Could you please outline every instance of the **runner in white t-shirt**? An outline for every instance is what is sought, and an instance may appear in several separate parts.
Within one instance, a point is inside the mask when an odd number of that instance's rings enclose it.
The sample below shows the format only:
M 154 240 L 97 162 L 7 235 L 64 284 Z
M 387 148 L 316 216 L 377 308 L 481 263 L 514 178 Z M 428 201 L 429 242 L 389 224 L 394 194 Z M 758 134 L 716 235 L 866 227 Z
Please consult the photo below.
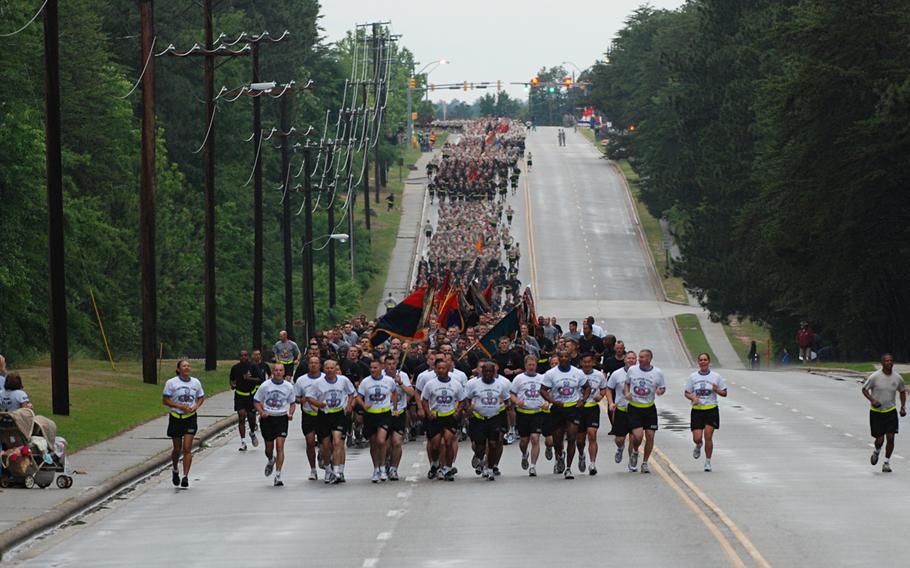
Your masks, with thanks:
M 469 430 L 474 453 L 473 465 L 476 471 L 485 459 L 486 463 L 481 472 L 486 479 L 492 481 L 500 475 L 498 466 L 503 450 L 503 436 L 508 428 L 505 412 L 510 396 L 510 381 L 496 373 L 496 364 L 488 360 L 481 363 L 481 376 L 470 379 L 465 390 L 466 414 L 470 413 Z
M 712 469 L 713 439 L 714 431 L 720 427 L 719 413 L 717 401 L 718 396 L 727 397 L 727 386 L 721 376 L 710 369 L 710 356 L 706 353 L 700 353 L 698 357 L 699 370 L 694 372 L 689 376 L 685 388 L 684 395 L 692 404 L 690 419 L 690 427 L 695 445 L 692 458 L 696 459 L 700 457 L 703 439 L 705 448 L 705 457 L 704 470 L 709 473 Z
M 524 358 L 524 372 L 516 376 L 510 386 L 511 400 L 516 410 L 516 425 L 519 437 L 519 448 L 522 454 L 521 466 L 528 471 L 530 477 L 536 477 L 536 465 L 540 451 L 540 437 L 543 431 L 544 407 L 547 403 L 540 394 L 543 379 L 543 375 L 537 373 L 537 356 L 529 355 Z M 530 454 L 528 448 L 530 442 Z
M 388 457 L 389 464 L 388 473 L 389 480 L 396 481 L 400 479 L 398 470 L 402 455 L 402 445 L 406 431 L 406 413 L 408 405 L 408 397 L 415 396 L 415 391 L 411 386 L 409 376 L 398 368 L 398 362 L 392 355 L 386 355 L 385 360 L 386 367 L 383 371 L 383 375 L 392 379 L 396 385 L 397 401 L 392 407 L 392 415 L 390 425 Z
M 598 452 L 597 434 L 600 423 L 600 402 L 603 398 L 607 383 L 607 378 L 601 371 L 594 368 L 595 354 L 590 352 L 582 355 L 581 362 L 581 368 L 590 388 L 590 392 L 581 411 L 582 423 L 576 438 L 576 442 L 579 458 L 579 471 L 584 472 L 588 467 L 589 475 L 597 475 L 596 460 Z M 590 459 L 590 465 L 586 465 L 585 454 L 585 444 L 587 440 L 588 452 Z
M 353 406 L 358 396 L 352 383 L 346 376 L 338 374 L 338 363 L 333 360 L 326 360 L 323 366 L 324 377 L 314 382 L 308 389 L 307 398 L 310 405 L 319 412 L 317 423 L 317 432 L 324 456 L 331 456 L 331 469 L 326 463 L 325 483 L 345 483 L 344 470 L 346 457 L 344 440 L 348 427 Z
M 426 450 L 430 468 L 427 475 L 429 479 L 435 478 L 439 467 L 439 440 L 430 435 L 429 422 L 429 418 L 425 412 L 425 408 L 422 401 L 422 394 L 425 387 L 428 382 L 436 378 L 436 366 L 439 361 L 445 361 L 445 356 L 441 354 L 431 355 L 428 359 L 428 369 L 418 374 L 414 387 L 416 393 L 418 412 L 418 416 L 422 422 L 422 426 L 426 435 Z
M 437 473 L 437 478 L 453 481 L 455 474 L 452 469 L 457 443 L 456 433 L 458 429 L 458 421 L 464 397 L 464 389 L 458 381 L 449 376 L 448 365 L 444 358 L 436 360 L 436 377 L 428 382 L 424 387 L 421 398 L 428 421 L 427 426 L 428 436 L 439 446 L 439 461 L 441 465 Z
M 388 446 L 387 441 L 391 423 L 392 406 L 397 403 L 397 385 L 394 380 L 383 373 L 382 365 L 378 359 L 370 362 L 370 374 L 358 384 L 359 401 L 365 412 L 363 428 L 363 435 L 369 440 L 371 457 L 374 467 L 371 481 L 375 483 L 388 480 L 388 475 L 386 463 Z M 386 356 L 387 360 L 391 359 L 394 366 L 394 358 Z
M 621 463 L 627 438 L 630 432 L 628 416 L 627 403 L 624 393 L 628 370 L 637 364 L 637 354 L 630 350 L 624 354 L 624 367 L 615 370 L 610 374 L 606 395 L 608 402 L 608 409 L 613 415 L 613 420 L 611 430 L 609 434 L 614 436 L 614 440 L 617 448 L 614 457 L 617 464 Z M 637 467 L 632 465 L 631 460 L 633 450 L 631 442 L 628 446 L 630 461 L 628 466 L 630 471 L 636 471 Z
M 311 385 L 325 376 L 321 370 L 322 363 L 318 356 L 309 356 L 307 360 L 308 371 L 298 377 L 295 384 L 296 401 L 300 406 L 302 431 L 305 437 L 306 453 L 310 467 L 309 480 L 318 480 L 316 453 L 318 442 L 316 431 L 318 416 L 317 410 L 312 408 L 307 400 L 307 393 Z M 324 468 L 330 456 L 320 455 L 320 467 Z
M 639 353 L 639 365 L 630 368 L 627 372 L 627 380 L 624 386 L 624 395 L 628 401 L 628 413 L 629 423 L 632 434 L 633 451 L 630 460 L 630 472 L 637 465 L 638 451 L 643 439 L 645 440 L 644 456 L 641 466 L 641 473 L 650 473 L 648 460 L 653 449 L 655 434 L 658 428 L 658 416 L 654 398 L 664 394 L 666 390 L 666 383 L 662 370 L 652 365 L 653 352 L 649 349 L 642 349 Z
M 293 384 L 284 380 L 284 365 L 275 365 L 271 378 L 260 385 L 253 397 L 254 406 L 260 417 L 260 429 L 265 445 L 265 454 L 268 460 L 265 469 L 265 477 L 270 476 L 275 470 L 274 486 L 283 486 L 281 475 L 285 456 L 284 447 L 288 431 L 289 422 L 293 417 L 296 406 L 295 389 Z M 273 448 L 277 454 L 273 458 Z
M 558 352 L 559 364 L 545 372 L 542 384 L 541 395 L 551 404 L 552 434 L 557 453 L 557 458 L 553 473 L 563 473 L 565 479 L 574 479 L 571 466 L 576 450 L 576 439 L 581 421 L 581 409 L 590 393 L 590 388 L 586 378 L 580 369 L 571 365 L 568 351 L 562 350 Z M 563 452 L 563 442 L 564 438 L 566 442 L 565 452 Z
M 177 362 L 177 375 L 166 382 L 163 391 L 163 403 L 170 411 L 167 434 L 172 440 L 172 450 L 171 454 L 172 468 L 172 481 L 175 486 L 188 487 L 188 477 L 193 458 L 192 451 L 193 441 L 198 428 L 197 421 L 197 411 L 205 401 L 205 394 L 200 381 L 189 374 L 191 370 L 189 360 L 182 359 Z M 183 475 L 182 480 L 178 473 L 178 460 L 183 454 Z

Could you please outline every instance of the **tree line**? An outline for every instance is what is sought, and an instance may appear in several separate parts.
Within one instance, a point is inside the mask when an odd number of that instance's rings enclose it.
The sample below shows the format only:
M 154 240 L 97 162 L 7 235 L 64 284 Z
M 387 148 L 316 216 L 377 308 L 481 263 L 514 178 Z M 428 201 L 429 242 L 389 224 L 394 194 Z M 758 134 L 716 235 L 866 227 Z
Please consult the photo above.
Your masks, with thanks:
M 641 197 L 653 214 L 669 219 L 684 256 L 679 269 L 688 287 L 711 312 L 720 318 L 747 317 L 769 326 L 779 347 L 792 346 L 799 320 L 808 320 L 824 342 L 844 358 L 870 358 L 889 350 L 904 360 L 910 358 L 910 217 L 910 69 L 910 3 L 906 0 L 691 0 L 674 12 L 643 7 L 633 13 L 609 49 L 609 62 L 593 66 L 588 99 L 612 121 L 608 147 L 611 158 L 627 158 L 641 176 Z
M 128 94 L 143 70 L 136 3 L 110 0 L 70 0 L 60 5 L 60 33 L 67 295 L 71 352 L 97 356 L 103 351 L 91 295 L 96 301 L 115 356 L 137 357 L 141 330 L 138 255 L 139 91 Z M 19 361 L 47 352 L 48 304 L 42 41 L 41 18 L 20 33 L 0 39 L 0 196 L 4 216 L 0 236 L 0 352 Z M 199 354 L 203 349 L 202 160 L 198 150 L 204 135 L 201 58 L 160 58 L 156 62 L 158 133 L 156 202 L 159 332 L 166 356 Z M 311 125 L 321 132 L 327 110 L 337 111 L 346 78 L 350 77 L 353 37 L 330 45 L 320 29 L 318 0 L 235 0 L 215 4 L 214 35 L 291 31 L 288 41 L 262 47 L 261 74 L 264 81 L 314 83 L 314 88 L 294 96 L 291 106 L 291 124 L 304 131 Z M 252 167 L 252 103 L 243 99 L 218 105 L 216 151 L 216 258 L 219 356 L 229 356 L 249 342 L 252 313 L 253 193 L 249 178 Z M 282 326 L 284 301 L 281 226 L 280 154 L 270 141 L 262 145 L 265 214 L 264 327 L 267 339 Z M 380 270 L 371 257 L 368 236 L 359 218 L 356 227 L 357 280 L 352 282 L 344 249 L 338 253 L 337 305 L 328 309 L 326 249 L 314 252 L 317 326 L 329 325 L 357 311 L 362 292 Z M 401 46 L 395 50 L 380 154 L 385 165 L 394 164 L 404 148 L 396 143 L 406 124 L 406 88 L 415 58 Z M 167 0 L 155 2 L 156 53 L 172 43 L 183 50 L 203 41 L 202 10 L 196 3 Z M 248 56 L 217 61 L 215 88 L 236 88 L 251 81 Z M 16 30 L 34 14 L 41 2 L 13 0 L 3 3 L 2 34 Z M 295 290 L 300 290 L 302 215 L 293 220 Z M 263 129 L 279 126 L 278 101 L 263 101 Z M 314 236 L 330 233 L 323 207 L 314 216 Z M 302 205 L 302 195 L 291 195 L 293 212 Z M 303 158 L 297 152 L 291 161 L 296 172 Z M 294 313 L 301 313 L 297 296 Z

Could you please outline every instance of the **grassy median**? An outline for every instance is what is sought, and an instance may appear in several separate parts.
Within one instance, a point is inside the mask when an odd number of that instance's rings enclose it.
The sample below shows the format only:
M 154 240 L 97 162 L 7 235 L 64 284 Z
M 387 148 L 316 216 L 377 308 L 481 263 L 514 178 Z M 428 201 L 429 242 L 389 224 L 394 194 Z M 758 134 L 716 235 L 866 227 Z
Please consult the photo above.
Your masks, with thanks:
M 704 334 L 697 316 L 693 314 L 681 314 L 674 317 L 675 323 L 681 334 L 684 344 L 692 359 L 696 360 L 699 353 L 708 353 L 713 361 L 717 361 L 717 357 L 711 349 Z
M 107 439 L 165 413 L 161 400 L 164 382 L 175 374 L 176 361 L 166 360 L 162 362 L 159 384 L 149 385 L 142 382 L 140 361 L 119 361 L 115 372 L 107 361 L 71 359 L 69 384 L 70 416 L 56 416 L 52 414 L 51 381 L 49 361 L 37 361 L 33 367 L 14 370 L 22 374 L 24 387 L 33 403 L 37 414 L 48 416 L 57 423 L 59 434 L 67 439 L 73 451 Z M 208 397 L 229 388 L 228 377 L 231 362 L 220 362 L 218 370 L 210 372 L 203 371 L 203 361 L 191 361 L 193 375 L 201 381 Z

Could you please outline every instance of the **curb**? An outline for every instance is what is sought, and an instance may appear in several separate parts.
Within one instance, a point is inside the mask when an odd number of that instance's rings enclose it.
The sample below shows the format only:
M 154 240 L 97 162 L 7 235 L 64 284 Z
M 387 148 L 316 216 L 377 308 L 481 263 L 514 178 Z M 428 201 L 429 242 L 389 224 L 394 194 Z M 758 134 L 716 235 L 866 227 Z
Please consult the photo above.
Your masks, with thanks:
M 680 328 L 675 316 L 668 318 L 670 319 L 678 341 L 682 347 L 683 351 L 685 354 L 691 366 L 697 366 L 696 362 L 694 358 L 683 338 Z M 704 340 L 707 342 L 707 339 Z
M 13 548 L 47 530 L 64 522 L 81 511 L 108 498 L 117 491 L 154 471 L 167 465 L 170 459 L 170 450 L 165 450 L 121 472 L 103 482 L 92 489 L 63 503 L 55 508 L 29 520 L 23 522 L 0 534 L 0 560 Z M 217 421 L 199 433 L 194 440 L 194 448 L 198 448 L 209 439 L 214 437 L 236 424 L 237 417 L 233 415 Z

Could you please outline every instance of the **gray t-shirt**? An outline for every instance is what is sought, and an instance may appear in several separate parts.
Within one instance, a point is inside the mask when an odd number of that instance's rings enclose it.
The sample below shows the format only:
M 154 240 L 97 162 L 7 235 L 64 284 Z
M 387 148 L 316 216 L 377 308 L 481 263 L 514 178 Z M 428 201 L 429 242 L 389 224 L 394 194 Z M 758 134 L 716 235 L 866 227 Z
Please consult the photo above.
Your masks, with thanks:
M 300 349 L 294 341 L 289 340 L 276 342 L 273 346 L 272 351 L 277 362 L 282 364 L 293 363 L 300 353 Z
M 869 391 L 872 397 L 882 404 L 877 410 L 885 412 L 895 408 L 896 404 L 896 392 L 906 392 L 906 386 L 900 374 L 894 371 L 889 375 L 885 374 L 881 369 L 870 375 L 863 385 L 863 390 Z

